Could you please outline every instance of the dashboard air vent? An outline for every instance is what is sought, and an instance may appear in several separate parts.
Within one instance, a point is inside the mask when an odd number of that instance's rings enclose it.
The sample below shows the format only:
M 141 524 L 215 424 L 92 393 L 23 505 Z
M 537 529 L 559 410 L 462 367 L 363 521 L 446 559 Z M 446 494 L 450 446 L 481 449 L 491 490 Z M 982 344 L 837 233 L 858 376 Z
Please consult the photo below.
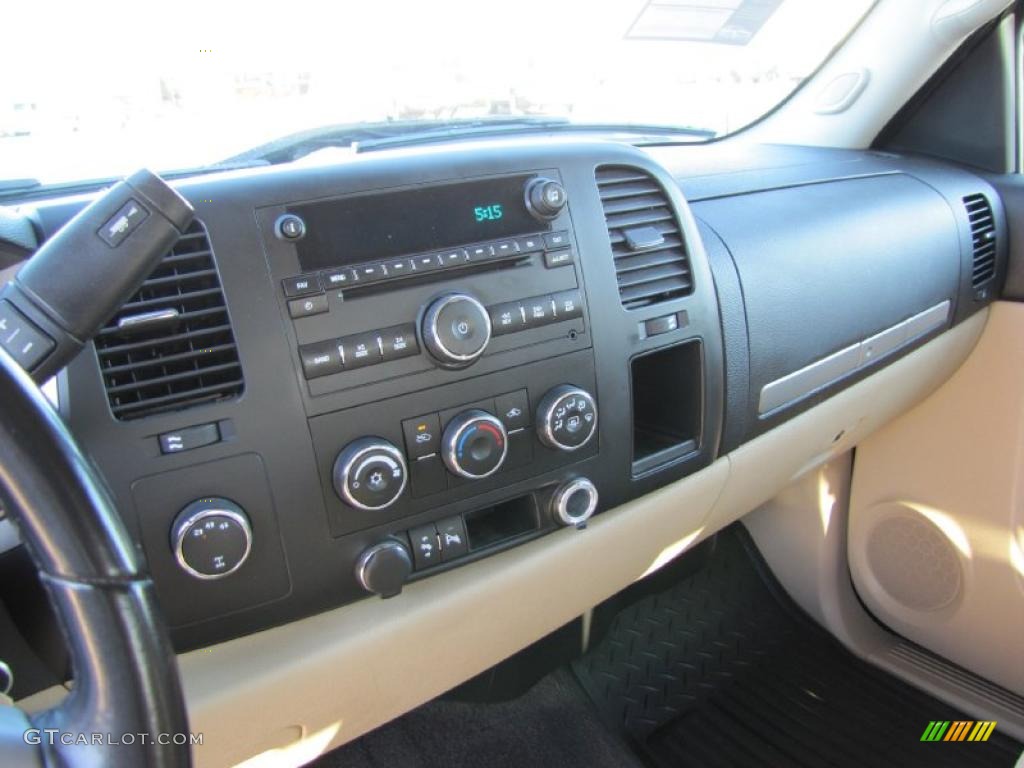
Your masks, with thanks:
M 230 321 L 208 236 L 202 224 L 196 220 L 164 258 L 139 290 L 115 315 L 94 340 L 111 411 L 117 419 L 126 420 L 238 396 L 243 391 L 243 377 Z
M 993 278 L 996 270 L 996 237 L 995 222 L 991 206 L 987 198 L 981 194 L 965 196 L 963 200 L 970 222 L 973 245 L 972 274 L 972 287 L 977 288 Z
M 654 178 L 640 169 L 624 166 L 602 166 L 597 169 L 596 177 L 613 254 L 621 302 L 628 309 L 635 309 L 687 295 L 693 291 L 692 275 L 680 228 L 665 192 Z

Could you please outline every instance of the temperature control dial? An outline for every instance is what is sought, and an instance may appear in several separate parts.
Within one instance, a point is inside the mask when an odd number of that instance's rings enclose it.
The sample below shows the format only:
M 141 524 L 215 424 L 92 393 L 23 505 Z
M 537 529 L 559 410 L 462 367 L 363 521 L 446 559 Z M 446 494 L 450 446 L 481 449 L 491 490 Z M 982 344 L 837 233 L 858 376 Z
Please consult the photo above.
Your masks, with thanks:
M 422 320 L 422 335 L 424 343 L 431 354 L 445 367 L 458 368 L 470 365 L 483 353 L 491 337 L 491 323 L 488 311 L 478 300 L 465 294 L 451 294 L 440 298 L 427 307 Z
M 584 446 L 596 432 L 597 422 L 597 411 L 596 404 L 592 396 L 584 390 L 569 384 L 564 384 L 550 390 L 541 401 L 537 413 L 537 435 L 544 444 L 553 449 L 564 451 L 574 451 Z
M 465 478 L 476 479 L 487 477 L 499 469 L 507 456 L 507 433 L 501 421 L 484 410 L 469 410 L 457 415 L 449 422 L 444 431 L 442 441 L 444 463 L 452 473 Z
M 381 510 L 393 504 L 402 493 L 407 483 L 407 468 L 404 456 L 398 448 L 383 439 L 374 437 L 364 437 L 350 443 L 338 455 L 333 468 L 333 484 L 338 495 L 349 505 L 361 510 Z
M 205 580 L 222 578 L 238 570 L 248 558 L 252 544 L 252 533 L 248 518 L 240 506 L 226 499 L 213 497 L 200 499 L 191 503 L 182 510 L 172 524 L 171 545 L 178 565 L 193 577 Z

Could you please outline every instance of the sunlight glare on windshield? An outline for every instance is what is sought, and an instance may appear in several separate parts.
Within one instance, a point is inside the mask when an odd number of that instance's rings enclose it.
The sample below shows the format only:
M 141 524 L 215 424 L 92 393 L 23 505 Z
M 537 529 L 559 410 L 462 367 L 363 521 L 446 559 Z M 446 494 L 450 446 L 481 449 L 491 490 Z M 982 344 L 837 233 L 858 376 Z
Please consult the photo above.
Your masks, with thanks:
M 45 183 L 118 175 L 144 164 L 158 171 L 203 166 L 288 133 L 329 125 L 366 121 L 449 120 L 525 115 L 560 116 L 581 123 L 634 123 L 695 128 L 721 136 L 750 123 L 787 96 L 828 54 L 869 8 L 870 0 L 633 0 L 618 2 L 526 0 L 502 4 L 440 0 L 425 2 L 328 3 L 300 0 L 279 4 L 181 1 L 157 11 L 127 3 L 76 3 L 39 0 L 5 8 L 6 28 L 20 30 L 0 50 L 5 76 L 0 84 L 0 179 L 35 178 Z

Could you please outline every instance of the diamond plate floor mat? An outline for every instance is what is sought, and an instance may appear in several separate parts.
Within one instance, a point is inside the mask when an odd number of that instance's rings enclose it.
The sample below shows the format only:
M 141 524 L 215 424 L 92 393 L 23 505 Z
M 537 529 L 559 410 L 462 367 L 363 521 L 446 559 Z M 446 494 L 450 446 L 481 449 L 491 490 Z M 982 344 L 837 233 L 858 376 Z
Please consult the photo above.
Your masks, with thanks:
M 951 707 L 855 657 L 802 612 L 774 581 L 743 528 L 735 526 L 721 533 L 705 567 L 665 591 L 647 597 L 616 614 L 602 640 L 573 665 L 574 672 L 610 727 L 623 734 L 650 765 L 680 768 L 687 766 L 929 766 L 1014 766 L 1023 745 Z

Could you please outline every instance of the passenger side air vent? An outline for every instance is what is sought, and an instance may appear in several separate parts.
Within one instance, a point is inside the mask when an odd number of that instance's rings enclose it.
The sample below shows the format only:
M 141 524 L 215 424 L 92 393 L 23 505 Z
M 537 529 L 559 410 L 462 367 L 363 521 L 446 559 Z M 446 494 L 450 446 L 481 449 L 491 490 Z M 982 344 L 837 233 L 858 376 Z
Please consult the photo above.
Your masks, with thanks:
M 621 302 L 628 309 L 635 309 L 687 295 L 693 291 L 692 275 L 680 227 L 664 191 L 654 178 L 640 169 L 623 166 L 604 166 L 597 169 L 596 177 L 613 254 Z
M 202 223 L 195 221 L 138 291 L 117 313 L 94 340 L 111 411 L 117 419 L 126 420 L 238 396 L 243 391 L 243 378 L 232 329 L 208 237 Z
M 993 278 L 996 270 L 996 237 L 995 222 L 991 206 L 987 198 L 981 194 L 975 194 L 962 198 L 970 221 L 973 244 L 972 275 L 972 287 L 977 288 Z

